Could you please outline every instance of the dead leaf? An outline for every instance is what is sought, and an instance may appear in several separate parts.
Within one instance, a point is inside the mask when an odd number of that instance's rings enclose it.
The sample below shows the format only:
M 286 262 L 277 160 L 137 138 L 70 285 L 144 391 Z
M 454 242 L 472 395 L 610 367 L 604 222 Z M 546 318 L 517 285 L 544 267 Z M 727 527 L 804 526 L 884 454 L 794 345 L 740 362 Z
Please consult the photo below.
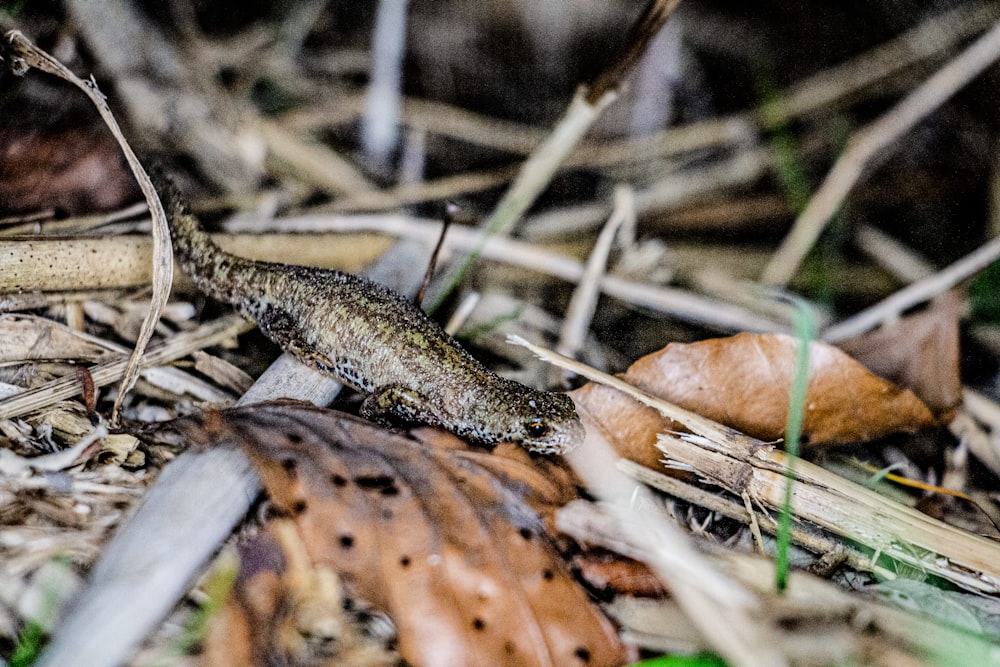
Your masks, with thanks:
M 451 435 L 422 430 L 425 442 L 386 431 L 345 414 L 284 402 L 205 414 L 201 424 L 186 420 L 177 427 L 195 443 L 232 442 L 242 444 L 254 462 L 275 508 L 294 520 L 313 567 L 337 572 L 351 593 L 392 617 L 398 629 L 400 655 L 411 665 L 503 664 L 508 665 L 618 665 L 626 656 L 612 626 L 573 578 L 555 549 L 542 517 L 573 495 L 568 475 L 554 460 L 529 458 L 518 450 L 513 458 L 471 450 Z
M 347 603 L 340 578 L 329 568 L 312 566 L 294 522 L 288 518 L 270 521 L 263 532 L 241 546 L 239 571 L 232 593 L 220 614 L 211 624 L 205 644 L 205 664 L 215 667 L 242 667 L 247 665 L 278 664 L 303 666 L 346 665 L 353 667 L 386 667 L 398 664 L 398 656 L 391 647 L 394 634 L 383 637 L 367 623 L 365 611 Z
M 122 168 L 120 152 L 114 141 L 99 127 L 50 128 L 42 130 L 32 127 L 0 127 L 0 217 L 13 213 L 55 208 L 64 214 L 75 215 L 112 210 L 134 200 L 138 190 L 128 171 Z
M 664 598 L 668 593 L 663 584 L 645 563 L 597 548 L 574 556 L 573 561 L 581 576 L 591 586 L 605 593 L 612 592 L 616 595 L 628 595 L 634 597 L 647 597 Z
M 839 347 L 874 373 L 911 390 L 924 401 L 942 423 L 950 422 L 962 400 L 962 384 L 960 374 L 959 320 L 961 315 L 962 299 L 953 291 L 944 294 L 932 301 L 928 308 L 886 324 L 878 329 L 837 343 Z
M 708 340 L 690 344 L 672 344 L 637 361 L 623 374 L 623 379 L 656 396 L 759 439 L 770 442 L 783 437 L 797 342 L 787 335 L 743 333 L 732 337 Z M 810 355 L 810 376 L 803 429 L 803 443 L 810 446 L 868 440 L 899 431 L 914 431 L 936 423 L 929 409 L 912 393 L 874 375 L 838 349 L 821 342 L 813 342 Z M 684 430 L 651 408 L 643 407 L 614 389 L 591 383 L 569 393 L 610 438 L 625 457 L 653 468 L 659 467 L 659 453 L 655 446 L 657 434 L 669 430 Z

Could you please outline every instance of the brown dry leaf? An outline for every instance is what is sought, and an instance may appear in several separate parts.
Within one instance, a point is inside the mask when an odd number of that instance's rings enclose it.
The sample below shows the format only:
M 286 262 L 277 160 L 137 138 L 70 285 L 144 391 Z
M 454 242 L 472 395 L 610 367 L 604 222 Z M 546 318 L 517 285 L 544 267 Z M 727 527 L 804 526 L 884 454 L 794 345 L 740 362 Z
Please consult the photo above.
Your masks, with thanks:
M 450 435 L 437 433 L 421 442 L 336 412 L 285 402 L 205 414 L 202 424 L 186 420 L 177 427 L 195 443 L 238 442 L 255 463 L 274 506 L 294 520 L 314 569 L 336 571 L 352 594 L 391 616 L 398 629 L 400 654 L 411 665 L 503 664 L 508 665 L 618 665 L 626 656 L 611 624 L 570 574 L 550 539 L 543 517 L 574 495 L 565 471 L 548 459 L 530 460 L 520 450 L 512 457 L 470 450 Z
M 727 338 L 713 339 L 690 344 L 672 344 L 635 362 L 622 378 L 649 393 L 759 439 L 772 442 L 783 437 L 789 393 L 795 365 L 796 340 L 783 334 L 741 334 Z M 916 430 L 936 423 L 929 409 L 912 393 L 874 375 L 838 349 L 821 342 L 812 343 L 810 357 L 810 377 L 803 428 L 803 444 L 812 445 L 869 440 L 895 432 Z M 659 467 L 660 455 L 655 446 L 657 433 L 681 428 L 651 408 L 643 407 L 614 389 L 590 383 L 570 393 L 579 406 L 609 435 L 623 456 L 650 467 Z
M 668 591 L 646 563 L 622 556 L 614 552 L 595 548 L 573 556 L 573 563 L 583 579 L 592 587 L 601 591 L 604 596 L 611 591 L 615 595 L 626 595 L 634 597 L 666 598 Z
M 110 211 L 133 201 L 138 193 L 130 174 L 122 166 L 118 147 L 102 128 L 85 127 L 38 129 L 34 127 L 0 127 L 0 216 L 53 208 L 70 215 Z
M 313 568 L 293 520 L 279 519 L 270 522 L 262 533 L 240 547 L 240 568 L 232 592 L 220 614 L 210 625 L 205 644 L 204 663 L 213 667 L 239 667 L 264 664 L 305 665 L 348 665 L 352 667 L 386 667 L 398 664 L 398 656 L 389 645 L 394 638 L 391 632 L 384 636 L 368 622 L 373 617 L 347 603 L 340 578 L 328 568 Z
M 954 290 L 934 299 L 926 309 L 884 325 L 878 329 L 844 341 L 839 341 L 837 345 L 874 373 L 911 390 L 924 401 L 941 422 L 949 422 L 962 400 L 962 385 L 960 375 L 959 321 L 963 301 Z

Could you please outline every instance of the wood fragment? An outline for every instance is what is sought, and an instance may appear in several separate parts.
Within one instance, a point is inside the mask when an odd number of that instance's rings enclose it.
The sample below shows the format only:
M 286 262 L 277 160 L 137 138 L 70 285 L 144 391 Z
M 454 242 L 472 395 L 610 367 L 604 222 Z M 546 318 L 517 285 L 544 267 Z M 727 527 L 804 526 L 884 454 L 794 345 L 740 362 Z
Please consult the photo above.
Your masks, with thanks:
M 873 550 L 876 559 L 882 555 L 945 579 L 964 589 L 988 595 L 1000 594 L 1000 544 L 947 524 L 893 501 L 807 461 L 796 460 L 792 511 L 798 517 Z M 754 500 L 772 508 L 782 507 L 784 500 L 788 455 L 771 444 L 762 442 L 649 394 L 619 379 L 523 341 L 511 341 L 528 348 L 541 357 L 602 384 L 613 387 L 688 428 L 694 435 L 659 434 L 659 447 L 669 462 L 674 462 L 737 495 L 748 493 Z M 588 427 L 600 431 L 599 427 L 586 413 L 581 415 Z

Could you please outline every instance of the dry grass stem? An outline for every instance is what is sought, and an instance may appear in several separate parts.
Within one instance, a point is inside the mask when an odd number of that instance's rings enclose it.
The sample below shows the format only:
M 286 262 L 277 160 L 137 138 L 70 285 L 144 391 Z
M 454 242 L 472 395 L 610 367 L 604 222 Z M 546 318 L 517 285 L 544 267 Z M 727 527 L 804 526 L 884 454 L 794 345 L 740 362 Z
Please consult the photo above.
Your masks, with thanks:
M 820 109 L 836 108 L 837 104 L 849 98 L 853 99 L 866 89 L 878 94 L 889 84 L 892 77 L 897 76 L 921 62 L 935 58 L 960 44 L 965 40 L 991 26 L 1000 16 L 1000 9 L 992 2 L 971 2 L 931 18 L 892 39 L 845 62 L 816 74 L 784 91 L 781 95 L 783 109 L 788 118 L 796 118 Z
M 556 349 L 563 355 L 574 357 L 584 344 L 595 312 L 600 291 L 600 277 L 605 273 L 607 261 L 615 239 L 624 225 L 635 225 L 635 213 L 634 194 L 629 186 L 620 186 L 615 189 L 613 213 L 599 235 L 568 306 Z
M 756 180 L 766 174 L 774 165 L 774 157 L 769 149 L 746 147 L 725 158 L 695 169 L 682 170 L 636 191 L 636 207 L 638 216 L 667 211 L 696 199 Z M 606 204 L 595 203 L 566 206 L 553 211 L 535 215 L 524 222 L 532 237 L 547 238 L 575 233 L 595 227 L 606 219 L 610 211 Z
M 353 196 L 363 197 L 376 191 L 375 187 L 354 165 L 331 149 L 318 142 L 302 139 L 275 122 L 266 120 L 260 120 L 257 127 L 266 144 L 269 158 L 273 161 L 276 170 L 288 172 L 292 177 L 309 183 L 335 196 Z
M 792 277 L 828 222 L 840 208 L 850 191 L 877 158 L 884 157 L 886 150 L 920 121 L 935 110 L 1000 57 L 1000 24 L 999 22 L 959 55 L 950 61 L 889 111 L 851 137 L 845 150 L 838 159 L 795 223 L 793 228 L 762 274 L 761 281 L 773 285 L 785 285 Z
M 650 43 L 679 4 L 680 0 L 651 0 L 644 13 L 632 28 L 630 37 L 627 41 L 625 50 L 588 85 L 587 101 L 595 106 L 608 92 L 619 88 L 635 65 L 646 53 Z
M 529 155 L 546 137 L 545 129 L 498 119 L 441 102 L 404 96 L 401 122 L 410 127 L 420 128 L 434 135 L 461 140 L 469 143 L 525 156 Z M 313 131 L 354 121 L 363 111 L 364 95 L 337 95 L 336 100 L 321 100 L 317 103 L 289 112 L 280 118 L 285 127 L 298 131 Z M 336 115 L 331 114 L 330 106 L 336 104 Z
M 1000 238 L 995 238 L 939 272 L 917 281 L 901 289 L 880 302 L 822 331 L 822 339 L 828 342 L 834 342 L 858 335 L 875 327 L 886 320 L 893 319 L 907 309 L 945 292 L 995 261 L 1000 255 Z M 998 37 L 1000 37 L 1000 24 L 998 24 Z
M 874 567 L 881 555 L 942 578 L 968 590 L 986 594 L 1000 594 L 1000 545 L 952 526 L 888 499 L 809 462 L 797 459 L 792 511 L 796 517 L 870 548 L 874 553 Z M 511 341 L 526 347 L 542 358 L 597 382 L 613 387 L 690 429 L 694 435 L 659 434 L 660 446 L 669 464 L 693 471 L 737 496 L 747 492 L 758 503 L 776 509 L 783 505 L 788 456 L 771 444 L 762 442 L 648 394 L 615 377 L 605 374 L 517 338 Z
M 234 337 L 249 328 L 248 322 L 237 315 L 229 315 L 203 325 L 192 331 L 178 334 L 165 341 L 152 346 L 142 358 L 142 367 L 150 367 L 166 363 L 187 355 L 195 350 L 214 345 Z M 0 400 L 0 419 L 7 419 L 40 409 L 57 401 L 74 397 L 80 393 L 80 382 L 74 377 L 66 377 Z M 126 358 L 94 365 L 89 369 L 96 387 L 104 386 L 121 379 L 128 365 Z
M 855 232 L 855 238 L 854 245 L 872 261 L 880 266 L 904 283 L 910 283 L 927 278 L 934 274 L 935 270 L 933 266 L 906 246 L 882 231 L 869 225 L 862 225 Z
M 407 98 L 404 102 L 402 121 L 411 126 L 419 127 L 430 133 L 445 137 L 463 140 L 477 145 L 527 156 L 544 140 L 546 133 L 544 129 L 502 120 L 475 113 L 444 103 L 416 98 Z
M 615 527 L 625 537 L 613 546 L 620 553 L 643 560 L 666 585 L 691 622 L 718 653 L 736 664 L 745 665 L 775 666 L 786 664 L 775 649 L 769 627 L 758 622 L 756 600 L 746 590 L 716 570 L 693 548 L 686 535 L 660 515 L 649 509 L 655 505 L 645 488 L 637 485 L 615 469 L 616 456 L 610 445 L 597 433 L 588 431 L 584 445 L 566 455 L 566 459 L 590 493 L 600 500 L 615 521 Z M 573 512 L 567 508 L 556 514 L 559 529 L 572 533 Z
M 80 302 L 100 300 L 111 301 L 117 301 L 127 296 L 123 291 L 115 290 L 98 291 L 84 290 L 65 290 L 53 292 L 28 292 L 20 294 L 0 294 L 0 313 L 17 312 L 39 309 L 55 306 L 61 306 Z
M 949 426 L 952 433 L 968 445 L 973 454 L 996 474 L 1000 477 L 1000 405 L 979 392 L 966 388 L 963 392 L 963 406 Z M 986 425 L 989 429 L 988 434 L 978 424 Z
M 479 292 L 472 292 L 465 296 L 443 328 L 447 332 L 451 335 L 455 336 L 475 310 L 481 300 L 482 296 Z
M 108 214 L 72 217 L 63 220 L 45 218 L 35 221 L 25 221 L 19 224 L 3 225 L 0 231 L 0 237 L 27 235 L 31 236 L 65 233 L 80 233 L 92 229 L 100 228 L 113 223 L 129 219 L 149 211 L 146 202 L 140 202 Z

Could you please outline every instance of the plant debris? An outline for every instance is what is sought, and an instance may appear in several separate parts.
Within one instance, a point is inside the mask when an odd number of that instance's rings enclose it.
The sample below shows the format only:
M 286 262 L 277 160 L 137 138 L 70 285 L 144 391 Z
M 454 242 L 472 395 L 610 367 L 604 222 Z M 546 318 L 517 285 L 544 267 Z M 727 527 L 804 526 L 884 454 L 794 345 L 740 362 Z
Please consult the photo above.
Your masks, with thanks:
M 670 344 L 662 350 L 637 360 L 622 376 L 625 381 L 681 407 L 765 441 L 780 441 L 784 431 L 797 342 L 787 335 L 740 334 L 729 338 L 711 339 L 690 344 Z M 838 349 L 819 341 L 811 345 L 809 382 L 802 438 L 810 448 L 833 443 L 868 441 L 887 434 L 930 427 L 936 423 L 929 409 L 912 393 L 874 375 Z M 574 399 L 601 421 L 604 431 L 616 434 L 616 441 L 626 448 L 621 455 L 655 468 L 659 455 L 655 445 L 657 435 L 680 428 L 651 409 L 639 406 L 615 391 L 593 383 L 572 392 Z
M 251 598 L 273 612 L 263 618 L 255 608 L 244 609 L 245 625 L 279 628 L 289 608 L 277 601 L 297 594 L 287 578 L 339 576 L 351 593 L 389 616 L 397 626 L 400 655 L 411 665 L 431 665 L 468 663 L 542 665 L 618 665 L 626 654 L 612 626 L 573 578 L 560 557 L 546 524 L 555 510 L 575 495 L 569 476 L 553 460 L 532 460 L 509 450 L 493 455 L 468 449 L 460 440 L 425 428 L 422 442 L 386 431 L 343 414 L 287 403 L 235 409 L 179 422 L 176 427 L 200 447 L 234 442 L 245 448 L 257 467 L 277 514 L 292 521 L 308 560 L 309 574 L 290 569 L 283 580 L 281 570 L 273 574 L 285 584 L 256 585 L 273 603 Z M 245 576 L 260 576 L 260 564 L 245 562 Z M 283 649 L 280 634 L 263 644 L 280 653 Z M 285 546 L 284 561 L 297 561 Z

